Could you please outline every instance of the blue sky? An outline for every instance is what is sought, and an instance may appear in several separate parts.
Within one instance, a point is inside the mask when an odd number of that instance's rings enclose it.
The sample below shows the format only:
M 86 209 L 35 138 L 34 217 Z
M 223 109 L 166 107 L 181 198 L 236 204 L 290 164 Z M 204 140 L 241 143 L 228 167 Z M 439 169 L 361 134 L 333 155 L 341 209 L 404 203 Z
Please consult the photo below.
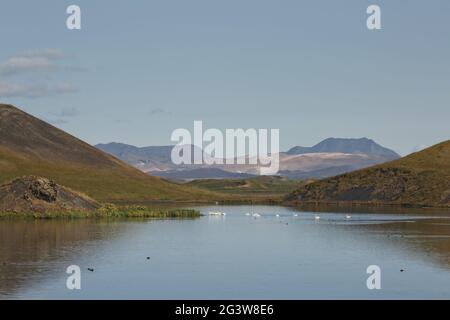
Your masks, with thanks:
M 282 150 L 297 145 L 310 146 L 327 137 L 368 137 L 402 154 L 448 139 L 450 135 L 450 2 L 446 0 L 416 1 L 313 0 L 309 1 L 225 0 L 104 1 L 17 0 L 2 1 L 0 25 L 0 101 L 14 104 L 92 144 L 116 141 L 140 146 L 170 144 L 170 133 L 177 128 L 192 128 L 194 120 L 202 120 L 207 128 L 280 128 Z M 382 31 L 369 31 L 366 27 L 366 7 L 377 3 L 382 9 Z M 71 4 L 80 5 L 82 12 L 82 30 L 76 31 L 66 29 L 66 8 Z

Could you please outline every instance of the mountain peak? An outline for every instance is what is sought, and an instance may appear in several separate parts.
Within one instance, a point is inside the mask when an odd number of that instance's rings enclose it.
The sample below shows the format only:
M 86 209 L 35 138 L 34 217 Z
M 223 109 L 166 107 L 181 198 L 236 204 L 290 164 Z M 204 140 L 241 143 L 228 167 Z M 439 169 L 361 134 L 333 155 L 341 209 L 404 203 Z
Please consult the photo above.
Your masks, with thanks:
M 293 155 L 312 153 L 334 153 L 365 154 L 378 156 L 386 158 L 388 160 L 393 160 L 401 157 L 394 151 L 384 147 L 378 144 L 373 140 L 365 137 L 361 138 L 333 138 L 328 138 L 311 147 L 304 147 L 298 146 L 291 149 L 286 154 Z

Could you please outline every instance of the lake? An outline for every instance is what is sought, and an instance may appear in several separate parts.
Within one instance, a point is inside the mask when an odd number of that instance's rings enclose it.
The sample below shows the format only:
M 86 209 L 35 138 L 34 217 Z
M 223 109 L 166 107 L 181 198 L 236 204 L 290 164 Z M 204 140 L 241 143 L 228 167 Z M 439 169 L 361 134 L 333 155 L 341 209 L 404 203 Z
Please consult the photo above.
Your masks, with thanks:
M 273 206 L 216 206 L 198 208 L 205 214 L 212 210 L 225 211 L 227 216 L 204 216 L 196 219 L 178 220 L 49 220 L 45 221 L 23 220 L 0 220 L 0 299 L 317 299 L 341 299 L 352 298 L 363 299 L 450 298 L 450 215 L 428 209 L 399 213 L 365 213 L 353 210 L 350 220 L 345 212 L 314 213 Z M 81 269 L 81 290 L 67 290 L 66 285 L 66 267 L 77 264 Z M 371 264 L 381 267 L 381 290 L 369 290 L 366 285 L 367 269 Z M 245 216 L 246 212 L 258 212 L 262 217 Z

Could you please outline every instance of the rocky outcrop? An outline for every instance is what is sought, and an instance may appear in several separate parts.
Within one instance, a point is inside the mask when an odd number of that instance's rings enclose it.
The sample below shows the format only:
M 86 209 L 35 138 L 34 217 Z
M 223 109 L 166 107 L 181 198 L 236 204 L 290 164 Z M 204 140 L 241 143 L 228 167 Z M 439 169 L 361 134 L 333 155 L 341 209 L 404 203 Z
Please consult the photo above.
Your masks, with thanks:
M 12 212 L 23 213 L 46 212 L 75 211 L 92 211 L 99 207 L 99 204 L 94 200 L 86 196 L 62 186 L 51 180 L 42 177 L 30 176 L 26 176 L 13 181 L 0 187 L 0 212 Z
M 58 190 L 57 186 L 55 182 L 47 179 L 38 177 L 37 178 L 29 177 L 22 180 L 25 182 L 27 190 L 25 192 L 24 198 L 29 201 L 33 201 L 33 198 L 45 201 L 50 203 L 57 201 Z

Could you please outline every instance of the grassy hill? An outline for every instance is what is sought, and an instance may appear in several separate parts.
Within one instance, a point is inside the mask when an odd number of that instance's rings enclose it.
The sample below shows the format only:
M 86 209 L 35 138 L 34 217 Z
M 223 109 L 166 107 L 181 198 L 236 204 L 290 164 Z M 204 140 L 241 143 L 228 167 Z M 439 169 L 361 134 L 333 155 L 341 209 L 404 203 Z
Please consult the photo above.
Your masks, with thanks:
M 450 207 L 450 140 L 449 140 L 403 158 L 380 165 L 307 184 L 298 189 L 286 197 L 286 202 L 291 204 L 313 202 L 352 202 L 433 206 L 445 206 Z
M 278 199 L 282 199 L 282 197 L 304 184 L 304 182 L 289 180 L 286 178 L 274 176 L 259 176 L 259 177 L 244 179 L 205 179 L 195 180 L 188 183 L 186 185 L 215 192 L 219 192 L 232 195 L 238 195 L 254 199 L 262 198 L 274 200 Z
M 10 105 L 0 104 L 0 185 L 22 176 L 34 175 L 51 179 L 60 184 L 84 193 L 99 201 L 129 201 L 176 200 L 189 201 L 220 200 L 222 196 L 203 190 L 188 186 L 172 183 L 156 177 L 151 177 L 111 156 L 68 134 Z

